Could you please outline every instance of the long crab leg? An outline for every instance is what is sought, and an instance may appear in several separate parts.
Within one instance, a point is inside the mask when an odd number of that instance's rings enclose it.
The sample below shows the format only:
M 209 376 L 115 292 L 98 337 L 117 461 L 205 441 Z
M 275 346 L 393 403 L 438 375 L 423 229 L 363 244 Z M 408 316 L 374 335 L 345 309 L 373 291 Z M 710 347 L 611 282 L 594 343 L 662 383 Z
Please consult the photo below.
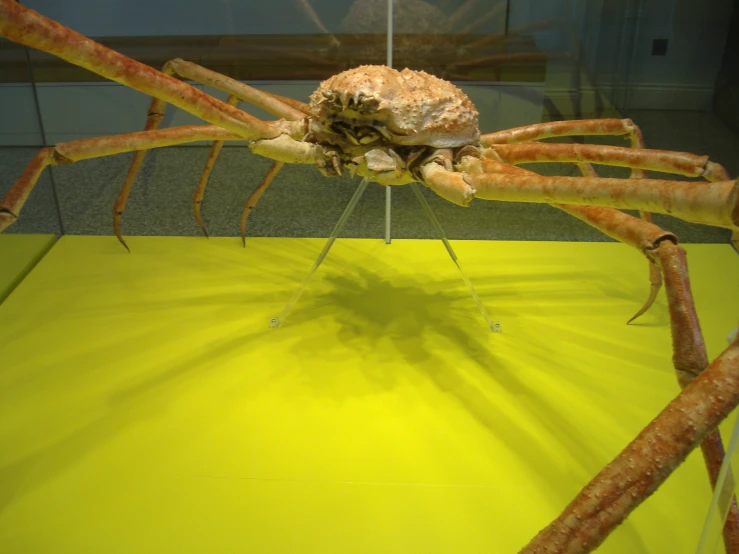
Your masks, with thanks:
M 648 255 L 647 257 L 649 272 L 650 290 L 647 299 L 639 310 L 627 321 L 627 325 L 631 323 L 648 311 L 655 301 L 662 286 L 663 281 L 661 271 L 658 265 Z M 598 177 L 597 173 L 591 164 L 586 162 L 578 162 L 577 165 L 583 175 L 587 177 Z M 589 224 L 591 222 L 580 216 L 582 206 L 569 206 L 566 208 L 562 205 L 555 205 Z M 644 212 L 640 212 L 641 219 L 652 224 L 652 219 L 651 214 Z M 632 178 L 635 171 L 642 171 L 632 169 Z M 568 211 L 568 207 L 573 209 Z M 607 234 L 609 232 L 603 231 Z
M 174 105 L 208 122 L 239 134 L 243 138 L 272 138 L 287 132 L 294 134 L 300 132 L 289 126 L 271 124 L 261 121 L 238 109 L 212 97 L 192 86 L 107 48 L 19 4 L 13 0 L 0 0 L 0 35 L 19 43 L 57 56 L 71 63 L 85 68 L 97 74 Z
M 659 250 L 654 249 L 660 259 L 656 260 L 664 270 L 668 305 L 670 314 L 673 348 L 673 363 L 681 389 L 685 389 L 705 370 L 709 362 L 702 333 L 691 292 L 685 252 L 682 248 L 667 245 Z M 725 458 L 724 446 L 720 431 L 716 429 L 705 437 L 700 444 L 712 489 L 716 487 L 720 470 Z M 733 495 L 723 530 L 723 539 L 727 554 L 739 554 L 739 509 L 736 499 Z
M 735 181 L 724 181 L 709 183 L 701 183 L 647 179 L 622 179 L 587 177 L 559 177 L 497 173 L 464 174 L 466 157 L 460 165 L 461 173 L 449 171 L 437 163 L 427 163 L 420 168 L 424 182 L 447 200 L 465 206 L 475 197 L 491 200 L 603 206 L 666 213 L 688 221 L 726 227 L 730 229 L 739 229 L 739 187 Z
M 703 338 L 691 294 L 684 251 L 680 248 L 662 250 L 673 253 L 676 259 L 670 259 L 666 253 L 658 263 L 653 254 L 664 239 L 676 242 L 676 238 L 648 222 L 642 221 L 620 211 L 609 208 L 558 205 L 556 206 L 618 240 L 629 243 L 646 253 L 650 262 L 652 287 L 650 296 L 645 305 L 630 321 L 641 315 L 652 303 L 663 281 L 660 267 L 665 268 L 665 277 L 672 327 L 674 357 L 673 362 L 681 389 L 687 387 L 708 365 L 708 359 Z M 715 488 L 724 458 L 724 447 L 720 432 L 714 429 L 700 444 L 711 486 Z M 739 509 L 735 498 L 733 498 L 723 531 L 725 548 L 728 554 L 739 554 Z
M 643 147 L 643 137 L 640 129 L 629 119 L 604 118 L 600 119 L 561 121 L 533 124 L 482 135 L 479 142 L 486 147 L 496 144 L 508 144 L 567 136 L 626 136 L 633 147 Z
M 82 160 L 138 150 L 161 147 L 203 140 L 238 140 L 242 138 L 240 134 L 217 126 L 184 126 L 161 130 L 145 131 L 108 137 L 77 140 L 42 149 L 28 165 L 26 169 L 0 203 L 0 233 L 17 219 L 24 204 L 36 183 L 42 171 L 49 165 L 67 164 Z
M 645 245 L 639 242 L 640 227 L 634 223 L 635 219 L 615 209 L 561 204 L 552 204 L 552 206 L 560 209 L 596 228 L 615 239 L 631 245 L 643 251 Z M 511 175 L 525 175 L 538 176 L 535 173 L 491 158 L 469 158 L 464 161 L 465 172 L 471 175 L 481 174 L 485 172 L 493 172 Z M 658 267 L 648 258 L 650 265 L 650 293 L 646 302 L 627 323 L 630 323 L 646 312 L 653 303 L 661 286 L 661 274 Z M 579 166 L 585 175 L 597 177 L 595 171 L 589 163 L 580 163 Z M 670 233 L 660 230 L 652 239 L 668 237 L 675 237 Z M 636 227 L 636 230 L 629 230 Z
M 631 168 L 631 178 L 644 178 L 646 174 L 645 170 L 649 170 L 704 178 L 709 181 L 730 180 L 729 175 L 720 164 L 710 161 L 708 156 L 702 156 L 686 153 L 643 149 L 643 141 L 639 132 L 632 136 L 632 148 L 594 145 L 531 142 L 508 144 L 493 144 L 484 152 L 508 163 L 515 164 L 535 162 L 576 162 L 583 171 L 582 162 L 626 167 Z M 629 322 L 633 321 L 647 310 L 656 297 L 661 285 L 660 271 L 656 264 L 650 260 L 649 265 L 651 288 L 649 297 L 643 307 Z M 651 221 L 651 214 L 642 210 L 641 215 L 644 220 Z M 585 170 L 584 176 L 598 177 L 595 173 Z
M 652 494 L 687 457 L 689 453 L 725 419 L 739 403 L 739 336 L 720 356 L 657 415 L 631 443 L 587 485 L 554 521 L 544 529 L 520 552 L 524 554 L 562 553 L 575 554 L 591 552 L 645 499 Z M 674 254 L 680 248 L 670 241 L 663 241 L 658 248 L 657 255 L 667 276 L 670 272 L 665 264 L 680 264 L 681 257 Z
M 255 105 L 276 116 L 291 121 L 299 120 L 305 117 L 307 107 L 304 103 L 282 97 L 278 97 L 272 94 L 255 88 L 194 63 L 176 58 L 165 63 L 162 72 L 168 75 L 175 75 L 207 85 L 228 93 L 242 101 Z
M 639 316 L 650 306 L 661 284 L 661 274 L 659 266 L 666 266 L 667 293 L 671 316 L 674 358 L 673 362 L 681 389 L 686 388 L 709 364 L 702 335 L 693 303 L 683 249 L 667 249 L 664 259 L 659 260 L 655 255 L 663 241 L 678 242 L 676 237 L 654 225 L 612 208 L 555 204 L 554 206 L 576 217 L 615 239 L 630 245 L 643 252 L 657 271 L 649 273 L 652 284 L 650 299 L 634 318 Z M 723 444 L 719 431 L 715 430 L 700 443 L 711 486 L 715 487 L 724 456 Z M 727 554 L 739 553 L 739 512 L 734 498 L 723 531 Z M 486 169 L 511 174 L 533 174 L 527 170 L 489 159 L 485 163 Z M 478 173 L 483 171 L 483 162 L 470 164 L 470 171 Z M 585 163 L 582 167 L 587 172 L 590 165 Z
M 712 181 L 730 179 L 723 167 L 704 158 L 676 153 L 665 153 L 667 160 L 658 155 L 650 157 L 637 151 L 645 146 L 642 131 L 629 119 L 610 119 L 536 124 L 485 135 L 481 141 L 495 151 L 498 158 L 514 164 L 529 161 L 565 161 L 576 162 L 585 176 L 597 177 L 593 169 L 583 165 L 583 161 L 631 167 L 630 179 L 642 179 L 646 177 L 646 169 L 703 177 Z M 528 142 L 552 137 L 582 135 L 626 135 L 632 149 L 620 149 L 616 147 L 595 147 L 588 145 L 577 145 Z M 644 313 L 656 298 L 662 282 L 659 267 L 649 259 L 650 294 L 644 305 L 628 322 L 633 321 Z M 651 213 L 641 210 L 640 214 L 643 220 L 652 221 Z M 608 156 L 598 156 L 596 149 L 603 153 L 609 152 Z
M 625 219 L 621 217 L 624 213 L 612 208 L 604 208 L 559 204 L 552 204 L 552 206 L 560 209 L 598 229 L 611 237 L 643 250 L 644 245 L 639 243 L 628 229 L 634 226 L 633 218 Z M 530 171 L 490 158 L 479 160 L 472 158 L 466 161 L 466 172 L 472 174 L 479 174 L 485 172 L 492 172 L 516 175 L 538 175 Z M 652 260 L 648 258 L 650 270 L 650 293 L 645 303 L 627 323 L 630 323 L 645 313 L 652 305 L 661 287 L 662 282 L 660 270 Z M 594 177 L 598 175 L 589 163 L 582 162 L 577 164 L 584 175 Z M 672 234 L 662 231 L 663 236 L 675 237 Z M 614 228 L 618 231 L 615 235 L 608 230 Z
M 204 235 L 208 237 L 207 231 L 201 215 L 201 206 L 207 184 L 214 166 L 225 142 L 226 141 L 218 140 L 213 142 L 210 150 L 209 155 L 193 195 L 192 201 L 193 205 L 193 210 L 196 220 Z M 232 95 L 227 99 L 227 103 L 234 105 L 238 102 L 238 98 Z
M 604 118 L 598 119 L 553 122 L 533 124 L 492 133 L 481 136 L 480 142 L 483 146 L 490 147 L 494 145 L 514 144 L 551 138 L 570 136 L 624 136 L 629 142 L 632 149 L 643 149 L 645 145 L 642 130 L 629 119 Z M 645 171 L 638 167 L 632 167 L 630 178 L 641 179 L 646 177 Z M 649 215 L 642 213 L 643 219 L 650 220 Z
M 244 205 L 240 222 L 240 228 L 242 243 L 245 247 L 246 228 L 247 220 L 251 212 L 256 206 L 262 196 L 268 187 L 282 168 L 284 166 L 284 162 L 277 161 L 273 163 L 268 172 L 259 185 L 246 201 Z
M 628 244 L 644 252 L 655 243 L 667 238 L 677 240 L 673 234 L 663 230 L 651 223 L 640 220 L 616 209 L 608 207 L 587 206 L 557 203 L 550 204 L 565 211 L 600 230 L 611 237 Z M 482 158 L 483 159 L 471 158 L 463 161 L 465 172 L 469 175 L 475 176 L 493 172 L 508 176 L 527 176 L 538 177 L 538 175 L 530 171 L 492 159 Z M 590 165 L 584 164 L 583 170 L 588 171 Z
M 179 75 L 230 93 L 226 105 L 235 106 L 239 100 L 251 103 L 274 115 L 290 120 L 300 120 L 309 111 L 307 105 L 298 101 L 264 92 L 196 64 L 179 59 L 174 59 L 165 63 L 161 72 L 169 76 Z M 131 252 L 122 236 L 121 227 L 121 219 L 137 175 L 147 152 L 147 150 L 136 151 L 113 208 L 113 225 L 116 236 L 123 246 Z M 217 141 L 213 145 L 204 169 L 193 197 L 193 206 L 195 217 L 203 233 L 208 236 L 200 214 L 200 207 L 209 176 L 224 143 Z M 154 97 L 149 108 L 144 131 L 157 129 L 163 118 L 166 108 L 166 102 L 159 98 Z
M 302 102 L 271 94 L 249 86 L 196 64 L 179 59 L 174 59 L 166 63 L 163 71 L 167 73 L 172 72 L 182 77 L 191 79 L 226 92 L 230 93 L 227 103 L 234 105 L 240 100 L 253 104 L 279 117 L 294 121 L 304 118 L 309 112 L 308 106 Z M 193 196 L 193 205 L 195 217 L 203 233 L 208 236 L 200 211 L 201 205 L 205 190 L 210 174 L 223 146 L 224 141 L 216 141 L 212 146 L 208 159 Z M 279 170 L 274 170 L 274 166 L 257 189 L 264 191 Z M 242 216 L 242 240 L 244 240 L 245 220 Z M 283 163 L 276 162 L 281 168 Z
M 721 164 L 710 161 L 708 156 L 702 156 L 688 153 L 649 149 L 644 149 L 599 145 L 550 143 L 527 142 L 515 144 L 494 144 L 484 151 L 484 156 L 493 154 L 503 161 L 515 165 L 523 163 L 544 162 L 582 162 L 656 171 L 694 177 L 702 177 L 709 181 L 720 181 L 731 180 L 728 174 Z
M 467 178 L 470 184 L 476 191 L 475 195 L 480 198 L 492 200 L 557 203 L 603 206 L 669 214 L 687 221 L 703 223 L 735 229 L 739 228 L 739 188 L 736 181 L 724 181 L 705 184 L 688 182 L 650 179 L 624 179 L 577 177 L 502 176 L 494 174 L 484 174 Z

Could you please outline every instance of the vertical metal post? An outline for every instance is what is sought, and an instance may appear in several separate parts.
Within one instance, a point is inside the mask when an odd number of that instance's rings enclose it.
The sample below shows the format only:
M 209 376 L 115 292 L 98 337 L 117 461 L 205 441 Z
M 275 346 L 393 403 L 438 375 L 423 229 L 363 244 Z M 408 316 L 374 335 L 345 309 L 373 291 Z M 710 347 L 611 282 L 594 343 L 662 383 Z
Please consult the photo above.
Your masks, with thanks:
M 393 40 L 393 0 L 388 0 L 387 23 L 387 66 L 392 68 Z M 391 244 L 391 198 L 392 190 L 390 186 L 386 186 L 385 203 L 385 240 L 386 244 Z
M 387 66 L 392 68 L 393 58 L 392 60 L 393 46 L 393 0 L 388 0 L 387 23 Z

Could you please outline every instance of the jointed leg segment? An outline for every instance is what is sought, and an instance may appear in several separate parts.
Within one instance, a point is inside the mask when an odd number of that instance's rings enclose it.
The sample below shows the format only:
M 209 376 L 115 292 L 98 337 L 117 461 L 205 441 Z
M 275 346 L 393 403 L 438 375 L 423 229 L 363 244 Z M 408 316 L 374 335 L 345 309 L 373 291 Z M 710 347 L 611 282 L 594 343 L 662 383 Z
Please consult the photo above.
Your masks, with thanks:
M 230 106 L 236 106 L 239 101 L 249 102 L 277 116 L 293 121 L 301 120 L 309 111 L 307 105 L 299 101 L 273 95 L 259 90 L 196 64 L 179 59 L 174 59 L 165 63 L 161 72 L 170 76 L 178 75 L 216 88 L 230 94 L 226 103 Z M 121 244 L 128 249 L 121 232 L 121 218 L 134 182 L 146 153 L 145 150 L 136 153 L 113 209 L 114 231 Z M 215 141 L 211 148 L 208 159 L 193 196 L 193 209 L 196 220 L 204 234 L 208 236 L 201 214 L 201 206 L 208 180 L 223 146 L 223 141 Z M 150 106 L 145 129 L 157 128 L 164 116 L 166 104 L 163 100 L 154 97 Z
M 617 240 L 630 244 L 645 253 L 650 262 L 651 293 L 647 302 L 632 320 L 639 316 L 650 306 L 660 287 L 664 270 L 672 331 L 674 356 L 673 361 L 681 388 L 685 390 L 708 366 L 708 360 L 690 289 L 684 250 L 678 246 L 676 237 L 654 225 L 612 208 L 553 204 Z M 601 542 L 611 529 L 623 520 L 638 503 L 633 501 L 634 497 L 642 498 L 640 492 L 630 498 L 628 493 L 634 481 L 651 481 L 650 472 L 633 466 L 634 455 L 643 444 L 654 448 L 654 437 L 661 433 L 660 425 L 676 416 L 664 416 L 664 412 L 639 437 L 584 489 L 556 521 L 538 535 L 523 552 L 558 551 L 577 552 L 588 551 Z M 724 459 L 723 443 L 719 432 L 706 425 L 700 444 L 712 487 L 716 485 L 719 471 Z M 468 160 L 467 173 L 476 175 L 494 171 L 504 175 L 535 175 L 528 171 L 493 159 Z M 734 497 L 723 532 L 727 552 L 735 554 L 739 551 L 739 510 Z M 679 453 L 673 449 L 674 457 L 667 460 L 656 474 L 663 472 L 663 480 L 690 450 Z M 581 168 L 588 176 L 596 175 L 589 164 L 582 164 Z M 692 432 L 690 426 L 683 425 L 679 432 L 683 435 Z M 659 483 L 655 483 L 644 490 L 653 491 Z M 687 410 L 682 415 L 684 419 L 689 419 Z M 739 364 L 734 371 L 739 373 Z
M 692 177 L 700 177 L 710 181 L 731 180 L 722 166 L 709 160 L 708 156 L 701 156 L 689 153 L 610 146 L 579 144 L 547 143 L 526 142 L 527 143 L 493 145 L 486 150 L 487 155 L 496 156 L 505 162 L 516 165 L 524 163 L 545 162 L 569 162 L 574 163 L 585 162 L 677 174 Z M 631 175 L 635 178 L 644 177 Z
M 184 126 L 161 130 L 154 130 L 100 138 L 78 140 L 42 149 L 29 164 L 26 169 L 0 203 L 0 232 L 17 219 L 26 200 L 36 183 L 42 171 L 49 165 L 65 164 L 83 160 L 138 150 L 169 146 L 203 140 L 241 140 L 241 135 L 217 126 Z
M 18 43 L 50 53 L 71 63 L 87 69 L 101 76 L 172 104 L 212 124 L 220 126 L 238 134 L 243 138 L 273 138 L 287 131 L 285 126 L 263 122 L 238 109 L 212 97 L 192 86 L 107 48 L 11 0 L 0 0 L 0 34 Z
M 600 119 L 560 121 L 534 124 L 482 135 L 480 139 L 482 146 L 488 147 L 494 144 L 511 144 L 552 138 L 572 136 L 625 136 L 633 148 L 643 148 L 643 138 L 640 129 L 629 119 L 604 118 Z

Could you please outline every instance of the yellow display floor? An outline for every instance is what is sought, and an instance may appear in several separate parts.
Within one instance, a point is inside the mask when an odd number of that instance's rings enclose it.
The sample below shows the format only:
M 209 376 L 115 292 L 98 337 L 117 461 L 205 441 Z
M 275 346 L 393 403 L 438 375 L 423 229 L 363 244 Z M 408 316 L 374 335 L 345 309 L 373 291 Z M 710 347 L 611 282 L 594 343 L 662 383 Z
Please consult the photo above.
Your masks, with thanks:
M 0 234 L 0 303 L 4 300 L 43 256 L 48 252 L 56 240 L 56 236 L 48 234 Z
M 664 298 L 636 325 L 624 325 L 648 294 L 647 261 L 625 245 L 607 243 L 453 242 L 491 315 L 503 323 L 504 333 L 489 333 L 440 241 L 340 240 L 283 329 L 268 328 L 310 268 L 324 241 L 308 239 L 249 239 L 244 250 L 238 238 L 128 238 L 133 254 L 127 255 L 114 238 L 64 236 L 0 307 L 0 553 L 49 553 L 515 553 L 677 393 Z M 710 497 L 700 455 L 695 455 L 601 547 L 599 553 L 693 553 Z M 715 358 L 739 318 L 739 258 L 728 245 L 687 245 L 693 285 L 710 355 Z

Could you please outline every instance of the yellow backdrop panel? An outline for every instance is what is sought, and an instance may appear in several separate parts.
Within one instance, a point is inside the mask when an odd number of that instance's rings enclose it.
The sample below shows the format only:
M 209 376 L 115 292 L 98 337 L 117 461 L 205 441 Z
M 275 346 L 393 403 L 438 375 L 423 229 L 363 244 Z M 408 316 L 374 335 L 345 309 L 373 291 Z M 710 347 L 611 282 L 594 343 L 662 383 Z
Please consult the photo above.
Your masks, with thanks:
M 121 553 L 248 552 L 273 553 L 515 553 L 679 391 L 672 370 L 668 318 L 663 296 L 636 325 L 624 325 L 648 294 L 647 264 L 640 254 L 621 244 L 494 242 L 453 243 L 491 315 L 503 324 L 503 334 L 489 332 L 441 243 L 433 241 L 340 240 L 282 329 L 269 329 L 268 320 L 280 312 L 310 268 L 324 241 L 308 239 L 251 239 L 243 250 L 238 239 L 129 238 L 133 253 L 128 256 L 112 237 L 64 237 L 0 308 L 0 551 L 18 553 Z M 686 553 L 694 551 L 710 497 L 700 455 L 695 455 L 601 547 L 602 553 Z M 724 348 L 726 335 L 739 321 L 739 257 L 726 245 L 687 246 L 696 298 L 711 358 Z

